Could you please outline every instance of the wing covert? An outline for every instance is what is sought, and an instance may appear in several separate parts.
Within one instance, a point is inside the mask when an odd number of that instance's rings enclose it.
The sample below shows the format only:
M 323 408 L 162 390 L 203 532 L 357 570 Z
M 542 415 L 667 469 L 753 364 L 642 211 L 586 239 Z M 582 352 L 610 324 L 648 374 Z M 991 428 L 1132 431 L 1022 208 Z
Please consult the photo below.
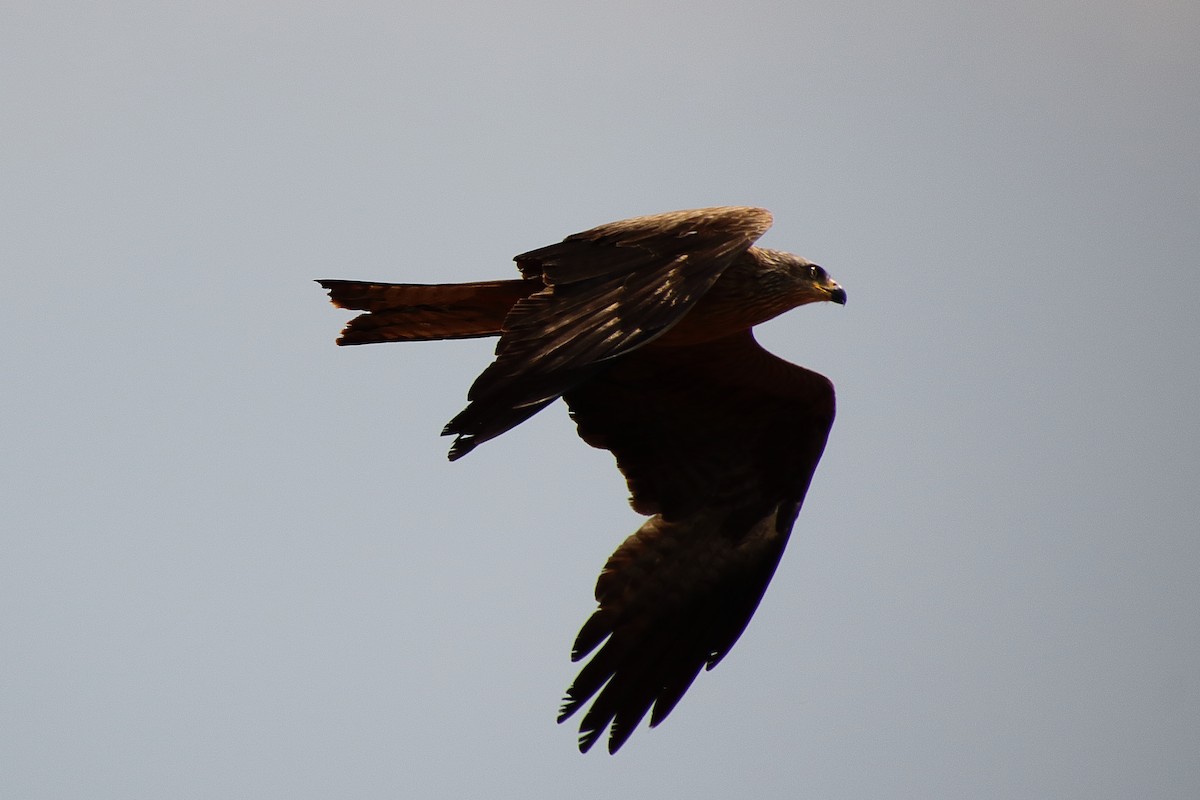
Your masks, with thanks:
M 634 510 L 673 519 L 693 514 L 701 507 L 719 505 L 755 505 L 765 508 L 791 497 L 801 501 L 822 450 L 835 413 L 834 388 L 826 377 L 776 357 L 760 347 L 748 330 L 718 340 L 686 347 L 649 346 L 612 364 L 603 372 L 564 395 L 581 438 L 595 447 L 611 450 L 627 480 Z

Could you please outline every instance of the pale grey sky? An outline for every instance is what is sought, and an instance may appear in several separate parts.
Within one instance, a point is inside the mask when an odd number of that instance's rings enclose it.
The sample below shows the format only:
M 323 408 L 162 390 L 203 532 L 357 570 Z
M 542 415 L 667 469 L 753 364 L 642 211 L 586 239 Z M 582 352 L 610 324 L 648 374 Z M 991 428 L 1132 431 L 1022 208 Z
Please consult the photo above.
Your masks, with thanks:
M 1200 457 L 1197 259 L 1200 243 L 1200 7 L 1193 2 L 843 3 L 70 3 L 14 1 L 0 7 L 0 177 L 4 387 L 0 437 L 0 797 L 15 798 L 639 797 L 874 798 L 1194 798 L 1200 794 Z M 560 695 L 575 673 L 567 657 L 603 560 L 638 523 L 610 456 L 579 443 L 560 404 L 453 465 L 438 434 L 491 354 L 490 341 L 336 349 L 332 342 L 345 316 L 328 306 L 313 277 L 445 281 L 514 275 L 510 256 L 613 218 L 715 204 L 766 205 L 777 220 L 763 242 L 819 261 L 848 289 L 847 307 L 806 307 L 762 328 L 760 339 L 777 354 L 827 374 L 839 388 L 839 417 L 789 549 L 759 612 L 731 656 L 697 683 L 663 727 L 638 731 L 617 757 L 576 752 L 574 728 L 553 723 Z

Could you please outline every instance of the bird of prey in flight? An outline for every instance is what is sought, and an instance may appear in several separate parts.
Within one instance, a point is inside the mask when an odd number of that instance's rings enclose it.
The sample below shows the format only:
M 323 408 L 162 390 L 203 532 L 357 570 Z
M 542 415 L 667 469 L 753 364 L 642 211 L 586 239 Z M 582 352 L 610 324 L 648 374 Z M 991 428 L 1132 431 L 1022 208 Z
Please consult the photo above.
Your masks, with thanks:
M 836 412 L 833 386 L 827 378 L 768 353 L 754 339 L 750 328 L 798 306 L 822 300 L 845 304 L 846 293 L 821 267 L 788 253 L 753 246 L 773 221 L 767 210 L 748 207 L 715 207 L 634 218 L 600 226 L 515 257 L 520 279 L 436 285 L 320 280 L 337 307 L 366 312 L 349 321 L 338 340 L 339 345 L 499 336 L 495 360 L 478 376 L 468 393 L 469 404 L 441 432 L 455 437 L 448 458 L 456 460 L 562 397 L 585 443 L 611 451 L 627 481 L 634 510 L 650 517 L 606 562 L 595 589 L 598 607 L 580 630 L 571 653 L 574 662 L 593 654 L 566 693 L 559 716 L 560 723 L 591 702 L 580 723 L 579 746 L 584 753 L 609 730 L 608 752 L 616 752 L 649 711 L 651 728 L 666 718 L 703 668 L 714 668 L 744 631 L 776 569 L 823 450 Z

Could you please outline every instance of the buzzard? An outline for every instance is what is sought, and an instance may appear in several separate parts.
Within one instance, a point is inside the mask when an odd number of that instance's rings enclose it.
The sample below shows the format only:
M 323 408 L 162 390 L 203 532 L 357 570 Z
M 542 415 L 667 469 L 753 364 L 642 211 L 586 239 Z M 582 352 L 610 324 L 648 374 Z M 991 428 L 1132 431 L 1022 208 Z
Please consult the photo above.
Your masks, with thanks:
M 337 307 L 366 312 L 347 323 L 339 345 L 499 336 L 495 360 L 474 380 L 465 409 L 446 424 L 442 435 L 453 435 L 452 461 L 522 422 L 562 396 L 584 442 L 611 451 L 628 482 L 633 509 L 650 517 L 606 562 L 595 589 L 598 607 L 579 632 L 570 655 L 575 662 L 593 654 L 566 693 L 559 715 L 560 723 L 591 702 L 580 723 L 579 746 L 585 753 L 609 729 L 608 750 L 615 753 L 649 711 L 651 728 L 666 718 L 703 668 L 713 669 L 743 633 L 777 567 L 835 417 L 834 389 L 827 378 L 769 354 L 754 340 L 750 328 L 795 307 L 820 300 L 845 304 L 845 291 L 819 266 L 789 253 L 752 246 L 771 224 L 769 211 L 748 207 L 716 207 L 633 218 L 600 226 L 515 257 L 521 278 L 460 284 L 406 284 L 319 280 Z

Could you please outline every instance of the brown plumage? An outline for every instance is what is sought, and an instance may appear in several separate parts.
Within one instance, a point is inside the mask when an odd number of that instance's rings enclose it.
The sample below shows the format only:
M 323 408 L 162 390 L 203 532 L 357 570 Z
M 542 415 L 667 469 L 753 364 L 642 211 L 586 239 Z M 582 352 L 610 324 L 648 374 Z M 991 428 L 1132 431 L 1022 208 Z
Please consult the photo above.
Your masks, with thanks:
M 456 437 L 449 458 L 457 459 L 563 396 L 585 442 L 612 452 L 628 482 L 634 509 L 652 517 L 613 553 L 596 584 L 597 609 L 580 631 L 571 654 L 574 661 L 594 653 L 566 693 L 560 723 L 591 701 L 580 727 L 580 750 L 587 751 L 610 727 L 609 752 L 618 750 L 648 711 L 652 727 L 667 716 L 701 670 L 722 660 L 748 624 L 779 562 L 834 419 L 834 391 L 828 379 L 766 353 L 753 339 L 751 327 L 799 305 L 824 300 L 845 303 L 845 293 L 821 268 L 793 255 L 751 246 L 770 227 L 770 213 L 756 208 L 722 207 L 668 213 L 610 223 L 516 257 L 521 279 L 453 285 L 390 284 L 319 280 L 337 306 L 367 312 L 348 323 L 338 344 L 499 336 L 496 359 L 471 386 L 468 405 L 442 432 Z

